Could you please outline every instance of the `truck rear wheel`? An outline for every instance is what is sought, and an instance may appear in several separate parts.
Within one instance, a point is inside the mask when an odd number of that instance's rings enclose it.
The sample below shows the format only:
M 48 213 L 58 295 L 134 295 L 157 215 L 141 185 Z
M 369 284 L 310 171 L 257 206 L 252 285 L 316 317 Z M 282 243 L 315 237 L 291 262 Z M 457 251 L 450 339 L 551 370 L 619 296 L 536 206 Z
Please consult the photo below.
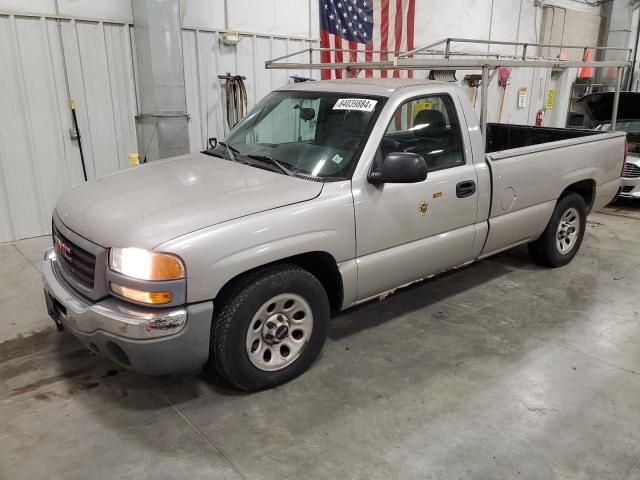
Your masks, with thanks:
M 528 245 L 530 254 L 534 261 L 540 265 L 548 267 L 558 267 L 568 264 L 577 253 L 582 242 L 586 226 L 587 206 L 582 196 L 576 193 L 569 193 L 559 198 L 549 223 L 540 238 Z
M 309 272 L 295 265 L 276 265 L 258 271 L 245 277 L 226 293 L 216 307 L 211 334 L 211 349 L 209 361 L 224 378 L 238 388 L 249 391 L 259 390 L 285 382 L 299 375 L 308 369 L 319 355 L 328 334 L 330 311 L 329 300 L 321 283 Z

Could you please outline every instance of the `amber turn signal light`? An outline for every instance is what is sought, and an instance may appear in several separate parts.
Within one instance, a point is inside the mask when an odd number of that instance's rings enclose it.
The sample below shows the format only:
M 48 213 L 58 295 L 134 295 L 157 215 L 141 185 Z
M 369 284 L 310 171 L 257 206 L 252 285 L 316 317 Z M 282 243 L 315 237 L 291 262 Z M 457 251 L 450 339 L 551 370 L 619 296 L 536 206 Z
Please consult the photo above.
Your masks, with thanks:
M 136 302 L 155 305 L 158 305 L 170 303 L 172 299 L 172 292 L 151 292 L 134 289 L 111 282 L 110 285 L 112 292 L 120 296 Z

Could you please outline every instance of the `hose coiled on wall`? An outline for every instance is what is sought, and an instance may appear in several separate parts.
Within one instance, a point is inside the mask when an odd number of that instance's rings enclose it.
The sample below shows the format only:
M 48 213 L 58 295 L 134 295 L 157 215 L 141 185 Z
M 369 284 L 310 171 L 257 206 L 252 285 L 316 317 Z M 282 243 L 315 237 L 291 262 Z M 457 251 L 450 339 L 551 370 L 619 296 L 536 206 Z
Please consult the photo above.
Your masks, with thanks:
M 226 107 L 226 113 L 227 123 L 230 129 L 234 127 L 245 115 L 247 108 L 247 94 L 245 85 L 241 76 L 235 75 L 227 79 L 225 85 Z

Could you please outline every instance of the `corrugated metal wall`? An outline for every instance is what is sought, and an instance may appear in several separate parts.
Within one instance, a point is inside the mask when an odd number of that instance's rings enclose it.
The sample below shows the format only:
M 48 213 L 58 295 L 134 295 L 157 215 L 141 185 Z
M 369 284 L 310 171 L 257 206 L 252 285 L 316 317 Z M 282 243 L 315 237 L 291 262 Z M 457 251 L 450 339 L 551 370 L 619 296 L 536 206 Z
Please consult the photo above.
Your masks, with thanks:
M 242 40 L 235 46 L 225 46 L 219 40 L 219 33 L 215 31 L 184 29 L 182 34 L 187 108 L 190 115 L 189 129 L 190 149 L 193 153 L 204 149 L 208 138 L 214 136 L 220 138 L 229 130 L 225 121 L 224 80 L 218 79 L 218 75 L 228 73 L 247 76 L 246 84 L 249 108 L 272 90 L 290 82 L 289 75 L 297 74 L 307 76 L 314 76 L 310 71 L 266 70 L 263 65 L 266 60 L 305 49 L 310 45 L 318 46 L 314 40 L 300 38 L 245 34 L 241 35 Z M 302 54 L 300 58 L 292 57 L 291 61 L 303 61 Z
M 21 15 L 0 15 L 0 83 L 2 90 L 0 97 L 0 242 L 50 233 L 51 214 L 57 197 L 68 188 L 82 181 L 82 172 L 77 141 L 70 138 L 69 131 L 72 125 L 67 96 L 66 77 L 71 96 L 75 101 L 88 175 L 91 178 L 113 172 L 127 165 L 127 154 L 136 150 L 134 118 L 136 105 L 129 25 L 86 20 L 61 19 L 61 36 L 56 18 Z M 68 71 L 65 77 L 62 46 Z

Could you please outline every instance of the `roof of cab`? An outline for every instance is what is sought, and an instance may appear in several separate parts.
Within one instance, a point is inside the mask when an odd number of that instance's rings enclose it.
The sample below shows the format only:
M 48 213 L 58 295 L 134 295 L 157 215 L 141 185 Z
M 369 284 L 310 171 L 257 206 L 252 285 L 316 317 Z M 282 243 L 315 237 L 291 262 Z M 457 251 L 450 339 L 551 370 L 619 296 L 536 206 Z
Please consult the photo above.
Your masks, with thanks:
M 388 97 L 392 95 L 398 89 L 412 86 L 425 85 L 442 84 L 443 82 L 421 79 L 393 78 L 355 78 L 351 79 L 314 81 L 310 81 L 287 85 L 280 88 L 277 90 L 290 90 L 313 91 L 334 92 L 367 95 L 383 96 Z

